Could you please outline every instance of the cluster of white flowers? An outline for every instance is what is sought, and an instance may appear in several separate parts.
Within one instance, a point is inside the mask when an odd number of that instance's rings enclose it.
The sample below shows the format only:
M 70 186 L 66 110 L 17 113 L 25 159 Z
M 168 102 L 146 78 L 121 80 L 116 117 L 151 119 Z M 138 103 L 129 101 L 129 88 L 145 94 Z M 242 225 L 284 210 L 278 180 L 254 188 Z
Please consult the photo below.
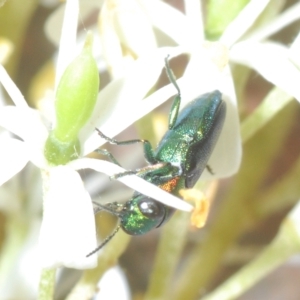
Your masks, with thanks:
M 41 265 L 45 267 L 65 266 L 75 268 L 84 269 L 96 266 L 97 256 L 84 257 L 96 247 L 96 233 L 92 203 L 90 196 L 86 191 L 77 170 L 87 168 L 110 175 L 120 172 L 124 169 L 108 162 L 84 157 L 104 143 L 93 129 L 98 126 L 107 135 L 113 137 L 176 93 L 174 87 L 170 84 L 146 96 L 157 80 L 163 67 L 166 55 L 173 57 L 183 54 L 188 54 L 190 59 L 184 74 L 178 81 L 182 94 L 182 106 L 203 93 L 217 89 L 221 91 L 228 108 L 224 129 L 209 163 L 213 168 L 215 175 L 205 172 L 203 176 L 207 179 L 229 176 L 237 172 L 241 158 L 241 145 L 236 98 L 228 61 L 246 65 L 258 72 L 268 80 L 300 101 L 300 94 L 298 84 L 300 80 L 300 72 L 295 63 L 300 61 L 294 53 L 300 53 L 299 43 L 295 42 L 290 48 L 278 43 L 266 41 L 269 36 L 300 17 L 300 4 L 295 5 L 269 23 L 245 35 L 270 1 L 252 0 L 228 27 L 218 42 L 211 43 L 204 40 L 200 1 L 185 1 L 186 15 L 159 0 L 143 1 L 143 10 L 136 1 L 132 0 L 125 5 L 131 5 L 135 14 L 128 16 L 125 9 L 122 15 L 122 5 L 114 16 L 115 20 L 110 19 L 108 0 L 104 2 L 101 12 L 102 21 L 101 25 L 104 44 L 101 57 L 106 57 L 108 66 L 114 78 L 98 95 L 98 100 L 92 116 L 81 132 L 80 137 L 82 152 L 79 158 L 63 166 L 50 166 L 44 157 L 44 146 L 49 130 L 45 124 L 42 114 L 37 110 L 29 108 L 21 93 L 9 77 L 3 66 L 0 66 L 0 81 L 13 102 L 13 106 L 6 106 L 0 93 L 0 126 L 7 131 L 1 131 L 0 164 L 0 183 L 10 182 L 30 162 L 42 172 L 43 202 L 43 217 L 41 224 L 39 254 Z M 82 16 L 100 4 L 90 1 L 68 0 L 65 7 L 56 68 L 56 87 L 65 68 L 76 55 L 78 14 Z M 118 179 L 128 186 L 177 209 L 190 210 L 190 205 L 135 176 L 128 176 Z M 1 197 L 11 189 L 4 187 L 0 194 L 0 208 L 11 213 L 21 209 L 16 200 L 11 197 Z M 175 46 L 161 47 L 156 45 L 154 26 L 175 42 Z M 118 37 L 123 36 L 124 41 L 138 57 L 135 61 L 122 57 Z M 47 29 L 52 38 L 56 39 L 56 29 L 59 25 L 60 9 L 49 21 Z M 36 233 L 37 214 L 35 209 L 35 215 L 28 216 L 27 220 L 33 223 Z M 54 108 L 54 99 L 49 100 Z M 17 138 L 6 132 L 14 134 Z M 53 119 L 47 122 L 53 123 Z

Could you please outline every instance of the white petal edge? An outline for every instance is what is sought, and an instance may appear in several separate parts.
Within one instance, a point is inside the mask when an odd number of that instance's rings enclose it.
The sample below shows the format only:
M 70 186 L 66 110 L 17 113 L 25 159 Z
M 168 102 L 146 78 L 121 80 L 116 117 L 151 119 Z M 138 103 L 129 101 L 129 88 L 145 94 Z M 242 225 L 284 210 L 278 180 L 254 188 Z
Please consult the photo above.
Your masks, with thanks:
M 47 137 L 48 133 L 47 129 L 42 122 L 41 117 L 38 111 L 34 109 L 28 108 L 21 108 L 17 106 L 6 106 L 0 109 L 0 126 L 13 133 L 21 138 L 25 141 L 30 142 L 44 142 Z
M 0 81 L 12 100 L 15 104 L 16 105 L 22 108 L 28 108 L 28 105 L 22 94 L 10 77 L 4 67 L 0 64 Z
M 230 57 L 232 61 L 248 66 L 254 69 L 264 77 L 264 78 L 280 88 L 300 101 L 300 92 L 299 88 L 300 76 L 300 72 L 293 63 L 289 60 L 288 55 L 289 55 L 288 48 L 280 44 L 273 42 L 256 43 L 252 42 L 240 42 L 233 46 L 230 52 Z
M 74 53 L 74 49 L 76 49 L 77 24 L 78 20 L 79 8 L 79 4 L 78 0 L 67 0 L 66 3 L 63 21 L 61 32 L 60 43 L 57 62 L 56 71 L 55 86 L 55 90 L 56 90 L 61 77 L 66 68 L 74 58 L 76 53 Z
M 197 38 L 193 41 L 200 44 L 205 39 L 204 28 L 203 20 L 202 3 L 199 1 L 195 1 L 185 0 L 184 3 L 186 15 L 190 25 L 190 31 L 189 35 L 193 35 Z M 170 21 L 168 17 L 168 22 Z
M 294 63 L 297 68 L 300 69 L 300 54 L 299 56 L 300 50 L 300 31 L 297 36 L 291 46 L 289 50 L 289 56 L 290 60 Z
M 0 85 L 0 109 L 6 105 L 7 104 L 6 101 L 4 94 L 4 90 L 2 85 Z
M 132 299 L 126 277 L 122 269 L 118 266 L 117 266 L 108 270 L 101 279 L 99 283 L 98 282 L 99 293 L 96 295 L 94 300 L 112 300 L 110 299 L 127 300 Z
M 60 41 L 61 31 L 64 13 L 65 9 L 65 5 L 63 4 L 62 4 L 50 15 L 46 22 L 45 27 L 45 32 L 48 38 L 54 45 L 58 46 Z M 80 16 L 81 20 L 85 20 L 86 17 L 95 9 L 99 9 L 103 2 L 103 0 L 80 0 L 79 5 L 80 3 Z
M 190 212 L 193 208 L 193 206 L 182 200 L 165 191 L 154 185 L 135 175 L 130 175 L 118 178 L 117 180 L 125 184 L 129 187 L 164 204 L 179 210 Z M 83 169 L 92 169 L 98 172 L 104 173 L 110 176 L 121 173 L 126 171 L 126 170 L 114 164 L 107 161 L 89 158 L 82 158 L 68 163 L 68 166 L 76 170 Z
M 300 200 L 291 211 L 288 215 L 287 218 L 290 223 L 293 224 L 300 238 Z
M 178 10 L 167 4 L 161 1 L 152 0 L 150 1 L 143 1 L 143 3 L 147 9 L 147 13 L 151 20 L 154 26 L 166 34 L 171 38 L 179 45 L 189 46 L 194 44 L 194 39 L 195 37 L 191 34 L 186 34 L 190 32 L 190 27 L 193 25 L 189 23 L 188 18 L 182 13 Z M 202 36 L 200 34 L 199 38 Z
M 244 34 L 245 34 L 248 29 L 253 25 L 255 21 L 259 16 L 268 4 L 269 4 L 270 0 L 251 0 L 244 8 L 232 22 L 228 25 L 220 39 L 220 42 L 224 43 L 229 47 L 233 45 Z
M 15 175 L 21 171 L 29 161 L 29 155 L 28 150 L 24 142 L 16 139 L 10 138 L 2 138 L 0 141 L 1 146 L 0 149 L 0 164 L 1 168 L 0 175 L 0 185 L 1 185 L 10 179 Z
M 287 9 L 272 20 L 271 20 L 264 26 L 255 31 L 247 37 L 247 41 L 261 41 L 274 34 L 279 31 L 285 27 L 298 20 L 299 20 L 300 16 L 300 3 L 297 3 Z
M 48 179 L 48 189 L 45 193 L 44 198 L 44 204 L 43 219 L 41 227 L 39 245 L 39 256 L 41 264 L 43 268 L 52 268 L 62 266 L 79 269 L 94 268 L 97 264 L 97 256 L 95 255 L 88 257 L 85 256 L 97 247 L 96 233 L 93 206 L 89 195 L 85 190 L 81 178 L 77 172 L 66 166 L 59 166 L 49 170 Z
M 152 25 L 148 17 L 143 4 L 138 1 L 134 0 L 128 0 L 125 2 L 120 1 L 117 6 L 114 17 L 114 22 L 116 33 L 117 33 L 121 43 L 131 49 L 136 53 L 138 57 L 144 54 L 152 51 L 157 48 L 156 44 L 156 40 L 154 34 Z M 112 48 L 111 51 L 115 51 Z M 137 28 L 137 23 L 138 25 L 138 31 Z

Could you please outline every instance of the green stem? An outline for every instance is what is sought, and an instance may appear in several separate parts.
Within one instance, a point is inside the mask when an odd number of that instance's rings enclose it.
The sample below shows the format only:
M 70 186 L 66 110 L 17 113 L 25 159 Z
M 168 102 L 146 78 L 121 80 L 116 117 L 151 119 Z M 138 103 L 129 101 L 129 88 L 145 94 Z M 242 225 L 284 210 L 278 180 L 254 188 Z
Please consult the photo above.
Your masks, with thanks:
M 73 300 L 78 299 L 78 295 L 80 295 L 80 300 L 87 300 L 92 298 L 98 290 L 97 285 L 103 275 L 107 270 L 115 265 L 121 255 L 125 250 L 130 240 L 130 236 L 123 232 L 124 231 L 119 231 L 115 237 L 105 246 L 99 256 L 98 261 L 98 266 L 97 268 L 85 271 L 82 277 L 78 283 L 74 288 L 66 299 L 69 300 Z
M 48 269 L 50 270 L 43 269 L 41 273 L 39 287 L 38 300 L 52 300 L 53 298 L 54 293 L 55 281 L 56 269 Z
M 244 143 L 252 137 L 278 113 L 293 99 L 293 97 L 276 87 L 269 92 L 269 93 L 264 100 L 254 112 L 242 123 L 241 128 L 241 134 L 243 142 Z
M 171 285 L 172 279 L 174 275 L 175 269 L 178 264 L 180 257 L 182 251 L 185 244 L 187 231 L 188 231 L 189 219 L 190 215 L 186 213 L 177 211 L 168 224 L 164 228 L 162 232 L 156 256 L 154 268 L 151 275 L 150 280 L 150 284 L 144 299 L 147 300 L 153 299 L 158 300 L 170 299 L 167 294 Z
M 25 242 L 28 235 L 28 223 L 22 216 L 18 215 L 8 215 L 5 226 L 5 237 L 4 243 L 1 249 L 0 264 L 0 291 L 7 286 L 14 276 L 13 271 L 19 258 L 20 252 L 22 251 Z

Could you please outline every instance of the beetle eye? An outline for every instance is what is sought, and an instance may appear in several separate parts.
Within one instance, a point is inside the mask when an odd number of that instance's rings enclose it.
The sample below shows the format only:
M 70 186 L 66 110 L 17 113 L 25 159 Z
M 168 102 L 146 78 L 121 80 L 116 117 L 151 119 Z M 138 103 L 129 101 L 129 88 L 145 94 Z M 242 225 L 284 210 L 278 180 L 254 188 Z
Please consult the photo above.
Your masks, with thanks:
M 168 217 L 167 209 L 164 205 L 154 200 L 143 195 L 138 195 L 135 199 L 127 202 L 124 206 L 120 217 L 122 229 L 127 233 L 131 235 L 137 235 L 144 234 L 155 228 L 161 226 Z
M 165 207 L 161 204 L 151 199 L 147 199 L 147 200 L 144 199 L 138 203 L 138 207 L 140 211 L 145 217 L 157 220 L 161 220 L 161 222 L 164 220 L 165 214 Z M 161 224 L 160 222 L 157 227 L 159 227 Z

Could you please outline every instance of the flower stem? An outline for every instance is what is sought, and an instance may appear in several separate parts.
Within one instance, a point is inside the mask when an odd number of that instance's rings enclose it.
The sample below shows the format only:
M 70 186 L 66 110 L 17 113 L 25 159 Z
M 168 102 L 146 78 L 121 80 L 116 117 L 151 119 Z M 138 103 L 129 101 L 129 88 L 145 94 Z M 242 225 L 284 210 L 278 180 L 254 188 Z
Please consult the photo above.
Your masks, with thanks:
M 56 269 L 43 269 L 41 273 L 39 287 L 38 300 L 52 300 L 53 298 L 54 293 L 55 279 Z
M 90 270 L 86 270 L 78 283 L 74 288 L 66 299 L 69 300 L 73 300 L 78 299 L 79 294 L 82 300 L 87 299 L 91 299 L 98 290 L 97 285 L 104 273 L 110 268 L 114 266 L 117 262 L 119 258 L 125 250 L 130 240 L 130 236 L 123 231 L 119 231 L 116 235 L 103 249 L 99 256 L 98 261 L 98 267 Z
M 242 123 L 241 130 L 242 139 L 244 143 L 257 133 L 261 128 L 265 125 L 291 101 L 293 100 L 293 97 L 288 94 L 280 89 L 276 87 L 277 88 L 273 88 L 256 110 Z
M 162 299 L 168 299 L 167 294 L 169 291 L 176 266 L 177 266 L 180 258 L 181 253 L 185 244 L 187 231 L 188 231 L 189 218 L 190 216 L 186 212 L 182 212 L 178 211 L 172 218 L 168 224 L 164 227 L 158 248 L 154 267 L 150 279 L 150 284 L 148 288 L 147 292 L 144 298 L 146 300 L 155 299 L 157 300 Z

